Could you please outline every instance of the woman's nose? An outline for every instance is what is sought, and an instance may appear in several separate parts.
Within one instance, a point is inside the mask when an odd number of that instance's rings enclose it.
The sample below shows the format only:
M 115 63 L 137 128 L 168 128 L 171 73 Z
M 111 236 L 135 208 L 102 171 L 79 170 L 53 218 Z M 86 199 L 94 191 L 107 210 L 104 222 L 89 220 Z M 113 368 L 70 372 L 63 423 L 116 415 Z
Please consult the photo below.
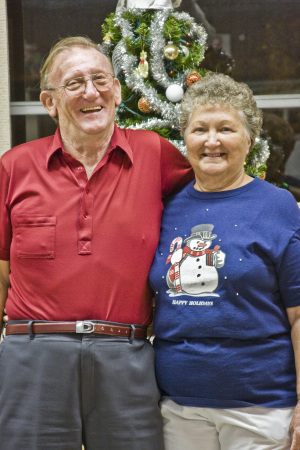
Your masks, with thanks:
M 215 147 L 213 146 L 219 145 L 219 141 L 217 132 L 213 131 L 209 131 L 207 135 L 207 138 L 206 145 L 210 147 Z

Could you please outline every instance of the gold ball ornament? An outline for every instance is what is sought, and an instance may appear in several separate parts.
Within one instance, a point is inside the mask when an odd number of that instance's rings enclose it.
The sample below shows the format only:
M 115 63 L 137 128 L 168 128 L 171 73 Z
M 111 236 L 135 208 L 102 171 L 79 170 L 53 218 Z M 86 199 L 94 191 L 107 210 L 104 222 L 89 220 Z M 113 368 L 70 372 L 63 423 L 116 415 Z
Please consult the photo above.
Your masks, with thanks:
M 191 85 L 196 82 L 202 79 L 202 77 L 198 72 L 194 71 L 192 72 L 187 76 L 186 81 L 188 85 Z
M 138 102 L 138 107 L 140 111 L 144 113 L 148 113 L 151 112 L 151 108 L 149 104 L 148 100 L 144 99 L 146 98 L 141 97 Z
M 163 52 L 165 58 L 172 61 L 174 60 L 178 57 L 179 53 L 179 48 L 171 41 L 164 47 Z

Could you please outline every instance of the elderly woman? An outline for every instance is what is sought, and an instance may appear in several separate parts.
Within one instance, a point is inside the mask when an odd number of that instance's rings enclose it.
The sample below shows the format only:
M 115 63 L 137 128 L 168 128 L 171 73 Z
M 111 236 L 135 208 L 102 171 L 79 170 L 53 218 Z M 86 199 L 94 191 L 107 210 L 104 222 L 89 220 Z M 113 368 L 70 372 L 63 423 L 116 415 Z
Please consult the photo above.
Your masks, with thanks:
M 289 192 L 278 188 L 259 178 L 248 176 L 244 171 L 245 159 L 260 131 L 262 116 L 248 87 L 223 74 L 208 75 L 189 88 L 182 102 L 181 128 L 187 147 L 189 160 L 195 172 L 195 180 L 166 203 L 163 216 L 161 236 L 150 277 L 156 300 L 156 311 L 154 323 L 157 379 L 161 390 L 166 450 L 236 450 L 299 449 L 300 406 L 296 404 L 300 396 L 300 223 L 298 204 Z

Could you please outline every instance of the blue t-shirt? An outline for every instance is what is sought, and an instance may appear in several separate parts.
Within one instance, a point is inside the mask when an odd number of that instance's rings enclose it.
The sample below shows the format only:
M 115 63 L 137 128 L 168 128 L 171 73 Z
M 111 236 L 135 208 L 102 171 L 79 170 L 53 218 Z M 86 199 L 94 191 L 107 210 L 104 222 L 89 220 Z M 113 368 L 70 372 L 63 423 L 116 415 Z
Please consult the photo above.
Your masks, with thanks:
M 154 323 L 157 379 L 163 395 L 182 405 L 205 407 L 228 408 L 258 405 L 269 407 L 285 407 L 296 405 L 295 365 L 286 308 L 300 306 L 300 213 L 296 201 L 288 191 L 276 187 L 258 178 L 254 178 L 249 184 L 234 190 L 209 193 L 196 191 L 191 182 L 178 194 L 167 201 L 163 215 L 160 241 L 150 274 L 150 282 L 154 292 L 156 305 Z

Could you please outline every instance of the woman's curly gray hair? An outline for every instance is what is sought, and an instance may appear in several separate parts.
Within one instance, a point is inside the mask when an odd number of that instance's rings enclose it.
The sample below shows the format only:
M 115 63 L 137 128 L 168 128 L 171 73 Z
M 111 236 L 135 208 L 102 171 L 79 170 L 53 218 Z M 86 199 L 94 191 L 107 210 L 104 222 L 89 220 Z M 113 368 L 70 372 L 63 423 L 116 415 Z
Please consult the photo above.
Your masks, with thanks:
M 190 86 L 183 97 L 181 104 L 181 113 L 180 122 L 181 134 L 184 139 L 193 112 L 198 106 L 209 105 L 223 105 L 230 106 L 238 111 L 244 124 L 247 133 L 251 140 L 251 146 L 254 146 L 255 138 L 259 136 L 262 124 L 262 111 L 258 108 L 252 92 L 248 86 L 244 83 L 238 82 L 226 75 L 213 73 L 215 74 L 207 74 L 200 80 Z

